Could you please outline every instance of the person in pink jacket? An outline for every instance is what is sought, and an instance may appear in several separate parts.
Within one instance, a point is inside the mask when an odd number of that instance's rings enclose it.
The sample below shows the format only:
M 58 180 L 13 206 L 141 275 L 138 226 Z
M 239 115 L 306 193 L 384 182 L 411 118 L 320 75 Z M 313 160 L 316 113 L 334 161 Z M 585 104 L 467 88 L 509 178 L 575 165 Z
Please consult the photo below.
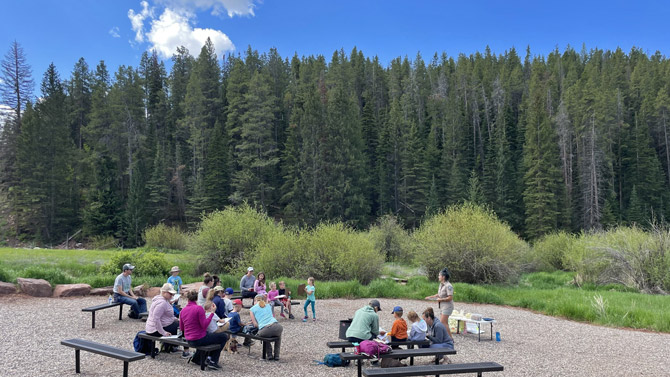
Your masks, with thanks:
M 206 329 L 215 316 L 211 312 L 208 316 L 202 306 L 197 305 L 198 291 L 192 290 L 187 293 L 188 305 L 180 312 L 180 321 L 179 326 L 184 335 L 184 339 L 193 347 L 215 344 L 220 345 L 219 349 L 210 353 L 211 360 L 207 360 L 206 364 L 209 369 L 221 369 L 219 362 L 220 354 L 228 339 L 227 333 L 207 333 Z M 199 365 L 201 357 L 206 357 L 200 351 L 196 351 L 194 355 L 188 360 Z

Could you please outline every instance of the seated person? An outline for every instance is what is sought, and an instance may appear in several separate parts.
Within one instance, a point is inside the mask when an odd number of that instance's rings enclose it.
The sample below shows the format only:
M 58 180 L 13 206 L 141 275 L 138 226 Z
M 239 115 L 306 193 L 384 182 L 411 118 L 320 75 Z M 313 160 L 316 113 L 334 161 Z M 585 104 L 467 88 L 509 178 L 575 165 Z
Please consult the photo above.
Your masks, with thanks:
M 280 296 L 284 296 L 285 297 L 280 299 L 280 300 L 284 305 L 287 310 L 289 317 L 289 319 L 294 319 L 294 316 L 292 315 L 291 308 L 291 291 L 286 289 L 286 286 L 284 281 L 280 281 L 279 283 L 279 287 L 278 292 Z
M 128 316 L 136 319 L 140 318 L 140 314 L 145 314 L 147 310 L 146 304 L 146 300 L 143 298 L 136 297 L 132 289 L 132 284 L 131 275 L 135 267 L 130 264 L 124 264 L 122 268 L 122 273 L 117 276 L 115 280 L 113 289 L 114 295 L 114 301 L 129 305 L 131 309 Z
M 242 278 L 240 282 L 240 291 L 243 298 L 253 298 L 256 296 L 256 292 L 254 290 L 254 286 L 256 279 L 252 272 L 254 271 L 253 267 L 248 267 L 247 272 Z
M 184 335 L 184 339 L 193 347 L 215 344 L 220 346 L 217 350 L 210 352 L 211 359 L 206 362 L 207 368 L 218 370 L 222 367 L 218 364 L 221 352 L 227 341 L 228 337 L 226 333 L 207 333 L 207 328 L 214 318 L 214 312 L 207 315 L 203 307 L 197 304 L 198 292 L 193 289 L 187 293 L 188 304 L 181 310 L 179 326 Z M 201 359 L 204 355 L 199 350 L 188 360 L 199 364 Z
M 390 332 L 381 332 L 381 335 L 386 335 L 390 336 L 390 341 L 397 342 L 402 341 L 406 341 L 408 336 L 407 331 L 407 325 L 406 321 L 402 318 L 403 314 L 403 309 L 399 306 L 394 306 L 392 313 L 395 319 L 392 325 L 392 328 Z M 393 346 L 393 348 L 399 348 L 399 346 Z
M 374 339 L 379 333 L 379 318 L 376 312 L 381 311 L 379 300 L 374 299 L 369 302 L 369 304 L 358 310 L 356 312 L 349 328 L 347 329 L 346 334 L 347 340 L 353 343 L 359 343 L 365 340 Z

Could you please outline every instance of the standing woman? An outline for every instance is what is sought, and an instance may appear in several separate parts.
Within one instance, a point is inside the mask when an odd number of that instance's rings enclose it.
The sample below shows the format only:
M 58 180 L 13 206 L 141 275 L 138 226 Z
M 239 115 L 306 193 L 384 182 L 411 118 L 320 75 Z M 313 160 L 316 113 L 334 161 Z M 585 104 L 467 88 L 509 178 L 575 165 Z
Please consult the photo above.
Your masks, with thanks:
M 450 338 L 452 337 L 448 321 L 449 317 L 452 313 L 454 308 L 453 301 L 453 287 L 449 281 L 450 275 L 448 269 L 444 268 L 439 273 L 438 277 L 440 284 L 437 294 L 425 298 L 428 300 L 434 299 L 438 302 L 438 306 L 440 309 L 440 320 L 445 327 Z
M 268 360 L 279 360 L 281 341 L 281 336 L 283 331 L 283 327 L 277 321 L 273 316 L 272 308 L 266 301 L 267 299 L 265 295 L 257 295 L 255 299 L 256 304 L 250 309 L 250 317 L 253 325 L 259 329 L 258 336 L 265 337 L 278 337 L 278 340 L 274 342 L 274 355 L 271 347 L 270 342 L 263 342 L 263 346 Z

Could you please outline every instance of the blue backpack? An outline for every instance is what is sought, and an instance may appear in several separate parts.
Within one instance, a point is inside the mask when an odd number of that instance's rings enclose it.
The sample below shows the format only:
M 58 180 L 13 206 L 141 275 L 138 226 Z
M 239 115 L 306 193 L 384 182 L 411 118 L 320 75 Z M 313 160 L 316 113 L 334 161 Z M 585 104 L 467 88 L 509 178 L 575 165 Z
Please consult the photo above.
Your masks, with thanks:
M 151 342 L 139 337 L 139 334 L 146 333 L 145 331 L 139 331 L 136 335 L 133 341 L 134 350 L 140 353 L 144 353 L 145 355 L 149 355 L 152 353 Z
M 344 360 L 339 356 L 341 355 L 336 353 L 332 353 L 330 354 L 326 354 L 324 358 L 323 363 L 319 363 L 322 364 L 326 365 L 329 367 L 342 367 L 347 366 L 350 364 L 350 360 Z

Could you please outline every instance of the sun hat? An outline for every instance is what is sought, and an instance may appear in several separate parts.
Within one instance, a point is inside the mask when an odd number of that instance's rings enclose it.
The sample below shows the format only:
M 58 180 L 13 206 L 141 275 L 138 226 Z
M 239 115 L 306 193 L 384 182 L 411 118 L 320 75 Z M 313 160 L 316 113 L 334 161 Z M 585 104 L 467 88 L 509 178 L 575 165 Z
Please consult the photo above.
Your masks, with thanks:
M 165 283 L 161 288 L 160 291 L 163 292 L 167 292 L 173 294 L 173 295 L 177 293 L 174 289 L 173 285 L 169 283 Z
M 225 293 L 226 295 L 230 295 L 234 294 L 234 289 L 230 287 L 229 287 L 225 289 Z
M 181 271 L 178 266 L 173 266 L 170 271 L 170 273 L 179 272 Z
M 216 287 L 212 288 L 215 292 L 222 291 L 224 290 L 224 288 L 220 286 L 214 286 Z
M 392 311 L 392 314 L 398 312 L 403 312 L 403 308 L 400 306 L 395 306 Z
M 131 263 L 127 263 L 123 265 L 122 270 L 122 271 L 131 270 L 132 270 L 136 267 L 130 264 Z

